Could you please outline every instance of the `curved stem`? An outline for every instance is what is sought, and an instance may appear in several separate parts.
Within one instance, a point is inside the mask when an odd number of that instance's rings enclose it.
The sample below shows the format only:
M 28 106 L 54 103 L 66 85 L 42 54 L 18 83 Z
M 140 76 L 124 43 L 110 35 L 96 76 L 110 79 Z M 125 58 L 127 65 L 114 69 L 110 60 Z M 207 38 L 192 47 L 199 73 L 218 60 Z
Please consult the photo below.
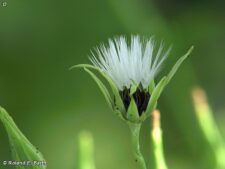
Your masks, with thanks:
M 140 146 L 139 139 L 141 124 L 139 124 L 129 123 L 129 126 L 131 130 L 132 136 L 132 147 L 135 158 L 135 160 L 140 169 L 147 169 L 144 158 L 140 150 Z

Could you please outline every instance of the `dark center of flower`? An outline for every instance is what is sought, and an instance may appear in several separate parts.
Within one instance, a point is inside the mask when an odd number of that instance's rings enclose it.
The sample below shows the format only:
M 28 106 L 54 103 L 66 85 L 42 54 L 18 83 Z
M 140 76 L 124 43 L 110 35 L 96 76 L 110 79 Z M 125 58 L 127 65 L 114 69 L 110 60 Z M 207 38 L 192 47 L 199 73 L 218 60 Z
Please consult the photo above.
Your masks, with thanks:
M 150 94 L 149 93 L 139 89 L 137 89 L 135 93 L 134 92 L 133 97 L 137 106 L 138 111 L 139 115 L 140 117 L 144 111 L 146 111 L 148 103 L 150 98 Z M 120 94 L 122 98 L 124 106 L 125 106 L 126 111 L 127 111 L 131 101 L 130 91 L 131 90 L 126 88 L 122 91 L 120 91 Z

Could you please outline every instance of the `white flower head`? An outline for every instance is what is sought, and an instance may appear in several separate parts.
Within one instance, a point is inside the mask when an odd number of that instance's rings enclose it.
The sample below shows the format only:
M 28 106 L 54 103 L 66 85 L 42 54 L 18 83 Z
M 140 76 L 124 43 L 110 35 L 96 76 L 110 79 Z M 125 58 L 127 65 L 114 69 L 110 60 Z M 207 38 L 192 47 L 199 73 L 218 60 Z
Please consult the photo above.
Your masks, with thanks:
M 140 123 L 144 121 L 157 106 L 157 102 L 163 90 L 168 84 L 184 60 L 189 56 L 193 49 L 193 46 L 188 50 L 186 54 L 179 58 L 167 75 L 165 75 L 157 82 L 154 80 L 162 65 L 170 52 L 170 48 L 164 52 L 162 42 L 158 48 L 153 39 L 154 38 L 144 39 L 139 36 L 131 36 L 131 40 L 129 42 L 125 37 L 121 36 L 113 39 L 109 39 L 107 46 L 103 44 L 95 49 L 95 52 L 92 52 L 93 56 L 89 58 L 94 65 L 86 64 L 79 64 L 70 68 L 83 68 L 94 80 L 98 86 L 105 98 L 107 103 L 120 118 L 131 123 Z M 100 80 L 92 70 L 94 70 L 105 79 L 109 86 L 107 87 L 104 82 Z
M 108 40 L 108 46 L 102 45 L 95 50 L 95 55 L 92 51 L 93 56 L 89 58 L 94 65 L 94 66 L 98 67 L 112 79 L 117 86 L 121 92 L 124 88 L 129 88 L 133 85 L 141 85 L 143 89 L 147 89 L 149 85 L 154 79 L 156 75 L 159 71 L 162 64 L 169 54 L 170 48 L 165 52 L 163 52 L 163 47 L 162 42 L 157 50 L 153 38 L 145 39 L 141 39 L 140 36 L 131 36 L 131 40 L 129 44 L 125 37 L 121 36 L 116 38 Z

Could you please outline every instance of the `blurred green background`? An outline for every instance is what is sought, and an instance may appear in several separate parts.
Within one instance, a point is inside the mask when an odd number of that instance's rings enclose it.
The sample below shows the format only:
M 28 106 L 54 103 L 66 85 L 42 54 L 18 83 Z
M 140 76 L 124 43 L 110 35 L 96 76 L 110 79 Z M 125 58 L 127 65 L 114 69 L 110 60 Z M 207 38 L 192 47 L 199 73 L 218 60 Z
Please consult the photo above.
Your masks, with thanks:
M 87 130 L 93 133 L 95 148 L 95 158 L 97 169 L 135 169 L 130 140 L 130 132 L 127 126 L 111 112 L 93 80 L 82 70 L 68 71 L 69 66 L 80 63 L 88 63 L 88 56 L 91 48 L 102 42 L 106 42 L 109 37 L 120 35 L 140 34 L 148 37 L 154 34 L 159 40 L 163 39 L 168 45 L 173 43 L 173 51 L 159 76 L 167 72 L 173 64 L 193 44 L 196 49 L 182 66 L 160 98 L 159 107 L 162 113 L 162 126 L 164 133 L 164 141 L 165 155 L 169 168 L 176 169 L 211 169 L 215 162 L 214 158 L 211 154 L 212 150 L 204 139 L 195 119 L 190 92 L 195 85 L 200 85 L 206 90 L 220 128 L 225 136 L 225 33 L 225 1 L 215 0 L 151 0 L 66 0 L 62 1 L 30 0 L 0 0 L 0 105 L 6 108 L 22 131 L 29 139 L 44 155 L 47 161 L 49 169 L 74 169 L 77 162 L 77 138 L 80 130 Z M 142 149 L 148 164 L 152 165 L 150 138 L 150 121 L 146 121 L 142 129 L 141 137 Z M 1 123 L 0 126 L 0 161 L 11 159 L 7 135 Z M 7 6 L 3 7 L 2 2 L 7 2 Z M 0 166 L 0 168 L 12 168 Z

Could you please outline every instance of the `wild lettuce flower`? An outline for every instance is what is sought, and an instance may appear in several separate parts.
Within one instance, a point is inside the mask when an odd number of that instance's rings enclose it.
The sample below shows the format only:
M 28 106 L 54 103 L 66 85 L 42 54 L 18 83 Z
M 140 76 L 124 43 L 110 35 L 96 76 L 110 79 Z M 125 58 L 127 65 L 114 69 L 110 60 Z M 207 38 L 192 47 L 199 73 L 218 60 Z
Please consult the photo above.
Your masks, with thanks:
M 88 64 L 82 64 L 73 66 L 72 68 L 77 67 L 82 67 L 88 73 L 89 73 L 98 85 L 102 92 L 108 104 L 116 114 L 124 120 L 133 123 L 140 123 L 144 121 L 156 107 L 158 99 L 163 89 L 169 82 L 181 64 L 193 50 L 192 46 L 186 54 L 179 59 L 167 76 L 164 76 L 155 86 L 155 78 L 160 70 L 163 63 L 167 57 L 170 51 L 170 48 L 165 51 L 162 44 L 157 48 L 153 39 L 154 38 L 146 39 L 142 39 L 138 36 L 132 36 L 129 43 L 124 36 L 113 39 L 109 39 L 107 46 L 103 44 L 92 52 L 92 56 L 90 58 L 92 65 Z M 90 70 L 96 70 L 107 80 L 111 88 L 111 94 L 102 81 Z

